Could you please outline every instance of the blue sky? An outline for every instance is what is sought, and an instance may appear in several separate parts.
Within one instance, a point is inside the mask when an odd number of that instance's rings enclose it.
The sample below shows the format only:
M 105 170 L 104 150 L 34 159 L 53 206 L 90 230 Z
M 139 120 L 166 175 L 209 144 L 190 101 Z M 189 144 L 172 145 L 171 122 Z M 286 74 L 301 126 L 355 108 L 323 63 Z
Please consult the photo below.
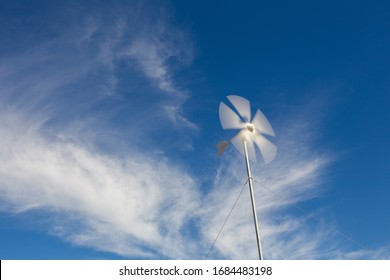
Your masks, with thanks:
M 234 136 L 234 131 L 222 130 L 218 115 L 218 106 L 229 94 L 237 94 L 251 100 L 252 110 L 259 108 L 265 113 L 275 130 L 278 153 L 274 161 L 266 165 L 261 161 L 252 163 L 256 200 L 262 236 L 264 258 L 269 259 L 389 259 L 390 243 L 389 203 L 390 161 L 389 143 L 390 131 L 390 38 L 390 5 L 384 1 L 279 1 L 106 1 L 2 1 L 0 7 L 0 259 L 204 259 L 246 180 L 244 158 L 231 146 L 221 158 L 216 157 L 216 143 Z M 248 192 L 246 187 L 210 255 L 209 259 L 255 259 L 257 255 Z M 297 206 L 314 215 L 314 220 Z

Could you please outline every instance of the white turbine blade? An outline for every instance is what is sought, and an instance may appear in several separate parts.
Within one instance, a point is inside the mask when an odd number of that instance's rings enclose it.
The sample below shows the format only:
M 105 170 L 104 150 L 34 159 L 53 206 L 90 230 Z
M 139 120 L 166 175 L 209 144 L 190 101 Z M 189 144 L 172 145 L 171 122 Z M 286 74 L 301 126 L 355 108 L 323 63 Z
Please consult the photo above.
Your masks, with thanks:
M 219 108 L 219 113 L 221 124 L 224 129 L 241 129 L 243 128 L 245 124 L 236 113 L 225 104 L 226 103 L 221 102 Z
M 251 123 L 255 126 L 255 129 L 264 134 L 275 136 L 274 130 L 273 129 L 269 122 L 263 113 L 258 109 Z
M 231 141 L 231 142 L 238 151 L 244 156 L 245 156 L 245 154 L 243 146 L 243 138 L 242 133 L 246 131 L 242 131 L 239 133 L 239 137 L 234 137 Z M 252 140 L 250 139 L 248 139 L 246 140 L 247 144 L 248 156 L 250 160 L 255 161 L 256 161 L 256 154 L 254 144 Z
M 246 141 L 248 154 L 250 160 L 254 161 L 255 162 L 257 161 L 255 148 L 254 141 L 253 143 L 252 139 L 250 139 Z M 251 138 L 253 138 L 252 136 Z
M 271 142 L 263 136 L 260 134 L 256 134 L 254 138 L 254 141 L 260 150 L 266 164 L 270 162 L 275 158 L 277 151 L 277 147 Z
M 245 155 L 242 142 L 242 138 L 241 137 L 238 137 L 234 138 L 231 142 L 238 151 L 244 156 L 245 156 Z
M 229 100 L 240 115 L 246 122 L 250 122 L 251 118 L 251 113 L 250 104 L 248 100 L 242 97 L 235 95 L 229 95 L 231 96 L 227 96 L 228 100 Z

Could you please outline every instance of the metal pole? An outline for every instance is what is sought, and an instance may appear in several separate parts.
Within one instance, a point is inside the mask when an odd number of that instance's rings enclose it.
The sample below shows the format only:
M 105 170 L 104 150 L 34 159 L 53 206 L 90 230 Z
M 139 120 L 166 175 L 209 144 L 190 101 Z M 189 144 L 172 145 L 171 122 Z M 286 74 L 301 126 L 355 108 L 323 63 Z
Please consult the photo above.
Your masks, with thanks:
M 256 235 L 257 246 L 258 248 L 259 260 L 263 260 L 261 244 L 260 239 L 260 234 L 258 225 L 256 209 L 255 205 L 255 201 L 252 183 L 252 178 L 250 169 L 248 153 L 247 148 L 247 144 L 245 140 L 243 140 L 243 142 L 245 157 L 247 171 L 249 187 L 251 199 L 253 215 L 254 222 Z

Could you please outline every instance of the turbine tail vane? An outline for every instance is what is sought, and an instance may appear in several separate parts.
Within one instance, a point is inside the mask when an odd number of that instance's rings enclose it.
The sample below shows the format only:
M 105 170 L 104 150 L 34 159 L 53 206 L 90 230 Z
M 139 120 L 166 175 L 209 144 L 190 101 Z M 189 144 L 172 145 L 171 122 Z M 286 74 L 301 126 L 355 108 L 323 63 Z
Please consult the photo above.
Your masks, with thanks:
M 220 141 L 217 145 L 218 149 L 218 151 L 217 155 L 220 156 L 221 156 L 226 149 L 227 147 L 227 146 L 231 143 L 225 140 Z

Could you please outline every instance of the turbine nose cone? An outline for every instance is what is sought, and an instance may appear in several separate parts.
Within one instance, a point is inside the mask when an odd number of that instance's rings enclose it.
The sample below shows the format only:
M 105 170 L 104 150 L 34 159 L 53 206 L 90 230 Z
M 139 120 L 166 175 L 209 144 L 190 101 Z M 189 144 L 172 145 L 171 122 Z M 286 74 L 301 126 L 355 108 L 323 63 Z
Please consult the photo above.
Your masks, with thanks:
M 247 122 L 246 127 L 249 132 L 253 132 L 254 130 L 254 125 L 250 123 L 248 123 Z

